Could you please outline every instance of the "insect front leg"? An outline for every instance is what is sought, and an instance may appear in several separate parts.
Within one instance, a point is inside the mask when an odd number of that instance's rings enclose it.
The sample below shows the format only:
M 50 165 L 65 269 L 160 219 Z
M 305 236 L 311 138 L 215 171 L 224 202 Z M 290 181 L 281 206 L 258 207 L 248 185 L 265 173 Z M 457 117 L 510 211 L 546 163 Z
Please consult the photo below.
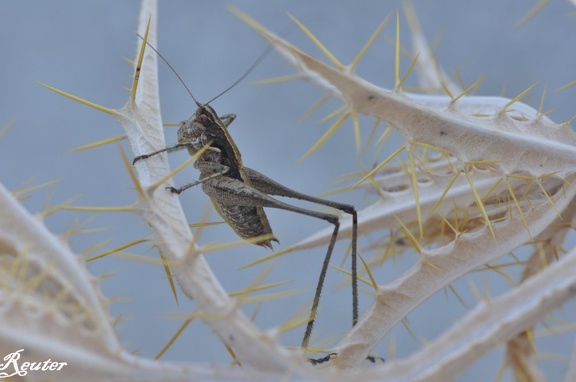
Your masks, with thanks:
M 171 152 L 180 150 L 188 147 L 189 143 L 187 142 L 185 143 L 179 143 L 173 146 L 162 149 L 148 154 L 145 154 L 135 157 L 132 163 L 133 165 L 140 160 L 149 158 L 150 157 L 157 155 L 164 152 Z

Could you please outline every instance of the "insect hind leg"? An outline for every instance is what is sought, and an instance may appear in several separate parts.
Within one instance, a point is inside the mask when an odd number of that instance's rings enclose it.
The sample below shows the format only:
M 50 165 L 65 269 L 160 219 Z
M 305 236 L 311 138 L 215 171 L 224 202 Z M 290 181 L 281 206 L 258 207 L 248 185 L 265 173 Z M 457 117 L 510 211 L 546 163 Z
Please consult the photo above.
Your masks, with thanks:
M 352 215 L 352 246 L 351 250 L 352 296 L 353 301 L 352 322 L 353 327 L 357 323 L 359 314 L 358 300 L 357 271 L 357 212 L 354 206 L 329 200 L 319 198 L 295 191 L 271 179 L 255 170 L 245 167 L 246 173 L 250 179 L 252 186 L 256 189 L 267 194 L 288 197 L 302 200 L 331 207 Z M 302 347 L 306 347 L 309 341 L 313 324 L 313 319 L 311 324 L 310 320 L 302 343 Z M 337 225 L 331 238 L 329 250 L 330 255 L 338 233 L 339 222 L 336 222 Z M 319 299 L 319 292 L 317 288 L 315 299 Z M 321 280 L 323 282 L 325 274 L 320 274 Z M 329 253 L 325 256 L 329 259 Z

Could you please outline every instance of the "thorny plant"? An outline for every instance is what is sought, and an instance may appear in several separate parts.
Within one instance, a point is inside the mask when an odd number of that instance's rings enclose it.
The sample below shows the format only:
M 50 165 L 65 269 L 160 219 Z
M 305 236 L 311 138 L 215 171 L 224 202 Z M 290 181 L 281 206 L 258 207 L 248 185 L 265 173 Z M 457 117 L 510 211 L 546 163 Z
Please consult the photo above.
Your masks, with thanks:
M 336 121 L 313 149 L 318 147 L 350 117 L 355 130 L 360 132 L 359 113 L 387 123 L 404 137 L 406 142 L 371 171 L 363 173 L 354 186 L 375 190 L 381 198 L 358 213 L 359 235 L 387 231 L 387 239 L 375 257 L 365 263 L 365 281 L 374 291 L 373 303 L 353 329 L 330 351 L 336 353 L 330 368 L 318 369 L 306 364 L 301 353 L 284 349 L 271 333 L 261 332 L 238 308 L 243 298 L 230 299 L 210 270 L 190 232 L 177 198 L 165 191 L 176 171 L 170 172 L 165 155 L 156 155 L 134 170 L 124 154 L 125 164 L 136 187 L 137 201 L 126 210 L 139 214 L 153 228 L 153 243 L 182 291 L 196 302 L 195 316 L 208 324 L 239 361 L 252 369 L 225 369 L 147 360 L 127 353 L 117 339 L 96 281 L 89 275 L 84 264 L 37 219 L 28 214 L 13 195 L 0 186 L 0 274 L 0 352 L 8 353 L 14 345 L 31 349 L 34 353 L 67 360 L 70 366 L 56 378 L 107 380 L 133 379 L 144 380 L 190 380 L 198 377 L 293 378 L 316 380 L 444 380 L 454 377 L 495 345 L 506 342 L 508 364 L 520 380 L 543 380 L 536 361 L 533 326 L 576 294 L 576 248 L 561 255 L 559 249 L 575 218 L 576 138 L 568 123 L 556 124 L 550 118 L 520 101 L 527 91 L 513 99 L 468 96 L 475 84 L 462 91 L 437 70 L 427 75 L 425 69 L 436 65 L 412 18 L 417 53 L 412 62 L 437 89 L 442 88 L 449 96 L 428 96 L 404 93 L 402 86 L 407 75 L 400 76 L 399 17 L 396 18 L 396 82 L 393 90 L 380 89 L 353 74 L 356 64 L 387 22 L 383 23 L 351 65 L 342 65 L 298 20 L 293 20 L 314 40 L 334 65 L 330 67 L 282 40 L 239 11 L 233 11 L 255 29 L 297 68 L 299 77 L 311 82 L 344 102 Z M 426 299 L 464 275 L 528 243 L 533 249 L 520 284 L 498 299 L 479 304 L 441 336 L 411 356 L 357 372 L 360 365 L 385 335 Z M 50 87 L 54 91 L 112 115 L 122 123 L 136 157 L 165 147 L 159 107 L 156 54 L 140 45 L 134 67 L 142 69 L 134 77 L 131 94 L 125 106 L 117 110 L 97 105 Z M 414 266 L 391 283 L 380 285 L 372 269 L 392 253 L 398 255 L 411 247 L 420 257 Z M 156 1 L 144 0 L 137 31 L 143 35 L 148 22 L 152 26 L 144 38 L 156 46 Z M 326 229 L 293 246 L 265 258 L 261 262 L 295 250 L 327 244 L 333 230 Z M 343 218 L 340 239 L 351 236 L 351 219 Z M 407 162 L 394 167 L 390 162 L 403 151 L 407 154 Z M 574 354 L 565 378 L 572 381 L 576 373 Z

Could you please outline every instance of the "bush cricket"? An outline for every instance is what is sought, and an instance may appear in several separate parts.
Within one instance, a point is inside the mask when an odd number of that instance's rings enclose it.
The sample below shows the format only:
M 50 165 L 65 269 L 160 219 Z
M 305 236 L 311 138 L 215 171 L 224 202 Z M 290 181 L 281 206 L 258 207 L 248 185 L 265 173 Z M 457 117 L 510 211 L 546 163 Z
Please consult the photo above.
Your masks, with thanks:
M 357 213 L 354 206 L 323 199 L 300 193 L 278 183 L 257 171 L 244 166 L 238 149 L 227 129 L 237 116 L 233 114 L 219 116 L 209 104 L 241 81 L 261 60 L 269 51 L 264 52 L 242 77 L 226 90 L 205 104 L 200 103 L 194 96 L 174 69 L 154 47 L 147 43 L 169 67 L 182 83 L 196 104 L 197 109 L 190 118 L 182 123 L 178 131 L 178 141 L 176 145 L 134 158 L 133 164 L 139 161 L 161 153 L 187 149 L 190 155 L 197 154 L 200 150 L 204 150 L 195 161 L 194 166 L 200 173 L 199 180 L 177 188 L 167 187 L 168 191 L 179 194 L 191 187 L 201 185 L 203 192 L 209 196 L 216 210 L 234 231 L 243 239 L 262 239 L 254 243 L 272 249 L 271 241 L 279 242 L 274 236 L 263 207 L 280 209 L 324 220 L 333 224 L 334 228 L 319 277 L 311 309 L 301 347 L 306 349 L 309 343 L 327 270 L 339 230 L 339 216 L 294 206 L 271 197 L 271 195 L 298 199 L 334 208 L 352 215 L 353 223 L 351 253 L 352 270 L 353 326 L 358 321 L 357 262 Z M 322 358 L 309 360 L 314 364 L 328 361 L 334 353 Z

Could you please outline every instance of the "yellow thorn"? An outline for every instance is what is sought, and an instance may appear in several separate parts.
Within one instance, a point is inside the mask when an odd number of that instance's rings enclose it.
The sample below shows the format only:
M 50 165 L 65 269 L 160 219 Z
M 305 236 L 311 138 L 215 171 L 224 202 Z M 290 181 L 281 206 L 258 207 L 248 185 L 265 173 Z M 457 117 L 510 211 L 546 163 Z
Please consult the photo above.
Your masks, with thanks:
M 117 247 L 99 254 L 86 259 L 86 262 L 88 262 L 105 257 L 109 255 L 114 253 L 119 252 L 125 249 L 148 241 L 147 239 L 138 239 L 140 240 L 135 240 Z
M 421 212 L 421 207 L 419 197 L 419 192 L 418 188 L 417 177 L 413 153 L 411 147 L 408 152 L 409 156 L 412 185 L 417 215 L 420 234 L 420 238 L 423 238 L 424 236 L 423 224 Z
M 236 291 L 230 292 L 228 294 L 229 297 L 235 297 L 248 295 L 252 293 L 268 289 L 274 288 L 278 286 L 284 285 L 289 283 L 289 281 L 279 281 L 281 282 L 276 282 L 262 285 L 252 286 L 251 287 Z
M 343 105 L 331 113 L 321 119 L 320 122 L 324 122 L 329 120 L 333 118 L 339 114 L 345 112 L 348 107 L 348 105 L 344 104 L 346 105 Z
M 301 124 L 306 120 L 321 107 L 330 99 L 330 95 L 324 95 L 324 96 L 305 112 L 298 120 L 298 124 Z
M 363 151 L 363 155 L 367 153 L 369 149 L 369 148 L 373 141 L 379 128 L 380 124 L 381 121 L 375 118 L 374 121 L 373 126 L 367 139 Z
M 507 179 L 506 182 L 506 187 L 508 187 L 508 191 L 512 197 L 512 201 L 513 199 L 515 204 L 523 224 L 526 229 L 526 232 L 528 232 L 528 237 L 529 235 L 532 240 L 532 235 L 530 232 L 530 227 L 527 222 L 519 202 L 514 193 L 514 191 L 510 185 L 510 184 Z
M 501 264 L 500 264 L 493 266 L 489 264 L 485 264 L 486 269 L 491 270 L 502 276 L 510 285 L 515 286 L 516 284 L 515 280 L 507 273 L 504 270 L 500 269 L 505 267 Z
M 468 93 L 482 82 L 484 78 L 484 76 L 482 76 L 464 90 L 456 97 L 451 100 L 452 105 L 453 104 L 462 97 Z
M 288 320 L 277 328 L 278 333 L 284 333 L 296 328 L 300 327 L 308 323 L 308 317 L 302 317 L 300 318 L 293 318 Z M 308 348 L 309 349 L 306 350 L 314 352 L 312 348 Z M 298 348 L 293 348 L 296 349 L 300 349 Z
M 443 82 L 445 81 L 441 81 L 441 85 L 446 94 L 452 99 L 454 98 L 452 94 L 445 83 Z
M 140 75 L 148 38 L 151 21 L 151 17 L 150 17 L 147 24 L 145 33 L 142 39 L 142 43 L 140 49 L 137 62 L 136 64 L 134 76 L 132 85 L 131 90 L 130 98 L 133 106 L 135 103 L 137 88 L 139 83 Z
M 12 118 L 0 131 L 0 139 L 2 138 L 13 125 L 15 121 L 15 118 Z
M 241 267 L 240 270 L 245 269 L 253 266 L 270 260 L 288 253 L 292 252 L 292 250 L 288 248 L 283 250 L 275 252 L 267 256 L 261 258 L 257 260 L 251 262 Z
M 87 106 L 106 113 L 118 118 L 121 114 L 117 110 L 108 108 L 91 102 L 63 91 L 50 86 L 41 82 L 37 82 L 41 85 L 56 93 L 79 103 L 83 104 Z
M 538 338 L 542 338 L 548 336 L 561 334 L 573 331 L 576 331 L 576 323 L 567 323 L 560 325 L 556 325 L 552 327 L 548 327 L 538 330 L 533 330 L 533 337 Z
M 350 187 L 350 189 L 354 189 L 355 188 L 366 180 L 379 170 L 391 160 L 405 149 L 405 146 L 402 146 L 397 149 L 388 157 L 382 162 L 379 164 L 359 181 L 357 183 Z
M 563 86 L 558 89 L 557 90 L 557 91 L 561 91 L 574 86 L 576 85 L 576 80 L 574 81 L 573 81 Z
M 32 178 L 31 178 L 26 180 L 15 188 L 14 191 L 16 191 L 20 190 L 24 187 L 30 184 L 36 179 Z
M 347 118 L 351 114 L 347 113 L 343 113 L 333 124 L 322 136 L 302 157 L 298 160 L 299 164 L 301 162 L 313 153 L 327 141 L 338 129 Z
M 134 66 L 134 60 L 130 57 L 125 56 L 121 56 L 120 58 L 131 66 Z
M 417 341 L 422 341 L 420 340 L 419 340 L 411 328 L 410 328 L 408 319 L 406 318 L 405 318 L 401 320 L 401 323 L 412 338 Z
M 163 264 L 163 267 L 169 283 L 170 287 L 171 290 L 177 306 L 179 305 L 179 302 L 177 293 L 173 277 L 167 260 L 161 255 L 161 259 Z
M 177 331 L 170 339 L 167 343 L 154 358 L 156 360 L 162 357 L 166 352 L 173 344 L 186 328 L 196 317 L 196 313 L 192 313 L 184 322 Z
M 74 148 L 65 151 L 69 153 L 77 152 L 90 149 L 108 144 L 126 139 L 126 135 L 118 135 L 120 136 L 116 136 L 95 142 Z
M 442 272 L 443 270 L 437 266 L 433 264 L 427 260 L 423 258 L 421 258 L 421 262 L 422 260 L 423 264 L 425 264 L 429 266 L 437 271 Z
M 127 253 L 128 252 L 119 252 L 112 255 L 118 258 L 134 262 L 137 262 L 145 264 L 150 264 L 156 266 L 164 265 L 165 263 L 169 266 L 174 266 L 179 263 L 176 261 L 168 261 L 161 258 L 154 258 L 146 256 Z
M 482 295 L 478 289 L 478 288 L 474 282 L 470 278 L 469 280 L 469 286 L 474 297 L 477 303 L 478 303 L 484 300 L 483 299 Z
M 499 184 L 502 180 L 504 178 L 499 178 L 494 184 L 485 194 L 481 199 L 483 203 L 484 203 L 487 198 L 489 197 Z
M 197 242 L 201 236 L 205 226 L 202 223 L 198 224 L 193 235 L 193 236 Z M 207 206 L 208 207 L 204 208 L 203 212 L 200 218 L 200 222 L 204 222 L 209 217 L 211 209 Z M 192 228 L 193 225 L 188 225 Z M 224 221 L 221 223 L 225 223 Z
M 334 265 L 330 264 L 329 266 L 334 269 L 350 277 L 351 277 L 352 273 L 348 270 L 339 266 Z M 372 286 L 372 285 L 371 281 L 362 277 L 358 276 L 357 279 L 360 282 L 367 285 L 368 286 Z
M 237 305 L 245 304 L 246 300 L 247 295 L 251 292 L 246 292 L 249 290 L 256 288 L 260 287 L 259 286 L 263 281 L 263 280 L 267 278 L 271 271 L 272 271 L 273 267 L 272 265 L 268 265 L 268 266 L 258 273 L 256 277 L 251 281 L 248 287 L 249 288 L 245 288 L 246 293 L 241 293 L 239 294 L 239 298 L 237 301 Z
M 503 380 L 504 374 L 507 370 L 508 366 L 508 362 L 503 362 L 500 366 L 496 375 L 494 379 L 495 382 L 502 382 Z
M 241 368 L 243 367 L 241 362 L 235 353 L 232 347 L 223 341 L 222 342 L 228 352 L 232 358 L 234 360 L 233 365 L 235 364 L 239 366 Z
M 150 190 L 155 190 L 162 185 L 166 183 L 166 181 L 170 179 L 196 160 L 197 156 L 196 155 L 190 157 L 177 167 L 159 180 L 157 182 L 150 186 Z M 201 151 L 205 151 L 209 146 L 204 146 Z
M 30 193 L 49 186 L 59 183 L 62 179 L 58 179 L 50 181 L 49 181 L 35 186 L 24 189 L 18 189 L 13 191 L 14 194 L 18 197 L 19 197 L 25 194 Z
M 400 81 L 397 85 L 397 88 L 402 88 L 403 83 L 404 83 L 408 76 L 411 72 L 416 64 L 419 57 L 419 54 L 417 54 L 411 62 L 411 63 L 409 67 Z
M 506 112 L 509 106 L 525 97 L 527 93 L 531 91 L 537 84 L 538 83 L 535 83 L 523 91 L 514 98 L 507 103 L 502 109 L 502 112 Z
M 200 252 L 215 252 L 246 245 L 247 244 L 255 244 L 264 240 L 269 240 L 274 238 L 274 234 L 267 234 L 251 238 L 222 244 L 211 244 L 200 247 Z
M 180 127 L 184 124 L 181 122 L 165 122 L 161 125 L 164 127 Z
M 111 241 L 111 239 L 107 239 L 103 241 L 95 244 L 94 244 L 82 251 L 82 253 L 84 256 L 85 257 L 89 255 L 89 254 L 110 243 Z
M 410 141 L 409 143 L 414 146 L 419 146 L 426 149 L 430 150 L 437 151 L 447 156 L 449 156 L 451 155 L 449 151 L 446 150 L 439 147 L 434 146 L 426 143 L 415 141 Z
M 391 14 L 389 13 L 375 31 L 366 43 L 352 62 L 349 67 L 351 71 L 354 71 L 357 65 L 361 59 L 365 54 L 370 47 L 372 46 L 376 39 L 380 34 L 391 18 Z
M 321 43 L 311 31 L 292 15 L 288 13 L 288 15 L 302 30 L 311 40 L 327 57 L 339 70 L 343 71 L 346 69 L 344 65 Z
M 529 327 L 529 328 L 526 329 L 526 335 L 528 340 L 530 344 L 530 347 L 534 355 L 538 355 L 535 344 L 535 340 L 534 336 L 533 329 Z
M 35 275 L 31 278 L 22 280 L 21 291 L 29 293 L 31 295 L 35 293 L 38 289 L 41 283 L 46 281 L 50 275 L 48 269 L 42 269 Z M 54 302 L 58 301 L 59 302 L 61 301 L 71 293 L 65 289 L 67 288 L 63 288 L 57 295 L 52 298 Z
M 525 24 L 542 10 L 550 1 L 551 0 L 540 0 L 531 10 L 518 21 L 514 24 L 513 28 L 518 28 L 524 25 Z
M 452 293 L 462 305 L 463 307 L 468 308 L 468 306 L 462 297 L 453 286 L 451 283 L 448 287 L 449 289 Z
M 191 223 L 187 225 L 191 228 L 198 228 L 211 226 L 224 224 L 227 222 L 221 221 L 217 221 L 215 222 L 210 222 L 192 223 Z M 195 235 L 196 237 L 196 234 Z
M 253 81 L 250 82 L 250 85 L 267 85 L 287 82 L 301 79 L 303 77 L 299 74 L 293 74 L 291 75 L 281 76 L 272 78 Z
M 251 316 L 250 317 L 250 321 L 253 322 L 255 321 L 263 305 L 264 304 L 258 304 L 254 310 Z
M 378 291 L 378 285 L 368 265 L 361 255 L 358 254 L 358 256 L 362 262 L 365 269 L 370 279 L 372 285 L 371 286 L 375 289 L 373 290 Z
M 448 184 L 445 188 L 442 194 L 438 200 L 434 205 L 428 215 L 431 215 L 437 208 L 443 200 L 446 195 L 458 177 L 462 172 L 462 169 L 458 169 L 457 171 Z
M 396 16 L 396 29 L 395 52 L 395 89 L 398 89 L 398 85 L 400 82 L 400 32 L 399 13 L 397 9 Z
M 355 139 L 356 147 L 357 152 L 359 153 L 361 149 L 361 140 L 360 129 L 357 112 L 353 110 L 352 109 L 351 113 L 353 121 L 353 126 Z
M 534 180 L 534 177 L 529 175 L 515 174 L 510 174 L 506 176 L 509 178 L 513 178 L 525 180 Z
M 139 181 L 139 180 L 134 171 L 133 166 L 129 161 L 127 157 L 125 152 L 120 144 L 118 144 L 118 148 L 119 150 L 125 167 L 128 171 L 131 179 L 135 187 L 140 199 L 144 199 L 146 195 Z
M 394 216 L 397 221 L 399 222 L 400 226 L 398 229 L 404 234 L 406 238 L 412 245 L 416 252 L 420 255 L 422 255 L 422 249 L 416 238 L 415 238 L 409 230 L 405 225 L 398 217 Z
M 444 215 L 440 214 L 438 214 L 444 222 L 453 232 L 456 235 L 458 235 L 459 232 L 458 231 L 449 221 Z
M 51 193 L 48 198 L 48 199 L 44 204 L 42 208 L 42 216 L 47 217 L 61 210 L 61 207 L 65 206 L 74 202 L 80 198 L 80 196 L 76 196 L 71 198 L 64 202 L 56 206 L 51 206 L 48 204 L 50 200 L 53 195 Z
M 327 196 L 335 195 L 349 191 L 347 186 L 343 186 L 345 187 L 340 187 L 329 190 L 320 194 L 319 197 L 324 198 L 329 197 Z
M 467 165 L 483 165 L 498 164 L 502 162 L 499 160 L 478 160 L 476 161 L 469 161 L 463 162 Z
M 485 209 L 483 204 L 473 183 L 473 181 L 468 171 L 464 170 L 467 179 L 475 198 L 477 206 L 481 210 L 482 216 L 483 216 L 488 227 L 495 241 L 496 241 L 496 236 L 491 222 Z
M 377 145 L 382 144 L 384 144 L 388 139 L 392 133 L 394 129 L 390 126 L 387 126 L 376 142 Z
M 259 33 L 264 35 L 264 34 L 268 33 L 267 29 L 251 17 L 237 8 L 233 6 L 228 6 L 228 10 L 258 32 Z
M 134 208 L 131 204 L 127 206 L 115 207 L 104 207 L 82 206 L 59 206 L 53 208 L 55 209 L 62 210 L 75 211 L 98 212 L 132 212 Z
M 538 115 L 544 115 L 544 113 L 542 111 L 544 106 L 544 102 L 547 91 L 547 83 L 544 87 L 541 98 L 538 110 Z M 547 111 L 546 115 L 548 113 Z
M 563 220 L 560 214 L 560 213 L 556 207 L 555 204 L 546 190 L 541 183 L 540 180 L 537 179 L 536 181 L 542 191 L 546 197 L 548 201 L 558 216 L 559 220 Z
M 150 186 L 150 190 L 154 190 L 163 185 L 166 181 L 174 176 L 180 172 L 210 148 L 211 140 L 209 143 L 177 167 L 172 171 L 152 185 Z

